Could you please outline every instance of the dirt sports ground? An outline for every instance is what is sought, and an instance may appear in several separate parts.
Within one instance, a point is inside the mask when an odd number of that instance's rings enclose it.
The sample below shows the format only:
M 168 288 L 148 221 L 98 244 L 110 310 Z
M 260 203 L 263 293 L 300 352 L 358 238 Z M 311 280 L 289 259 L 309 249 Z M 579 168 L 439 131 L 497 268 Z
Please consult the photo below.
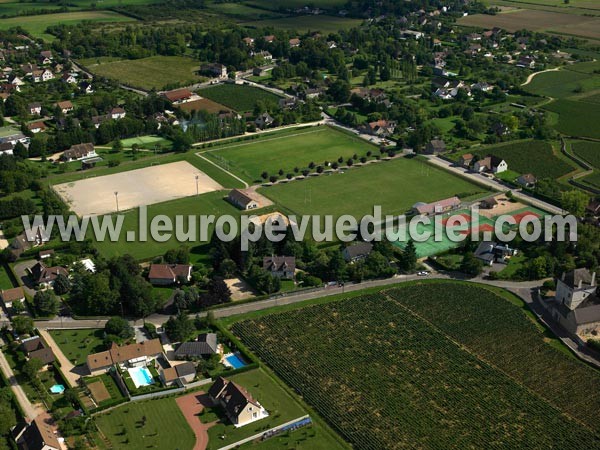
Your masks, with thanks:
M 115 192 L 118 192 L 119 212 L 145 205 L 153 204 L 222 189 L 221 185 L 186 161 L 182 161 L 161 165 L 67 183 L 55 185 L 54 189 L 79 217 L 113 213 L 117 210 Z

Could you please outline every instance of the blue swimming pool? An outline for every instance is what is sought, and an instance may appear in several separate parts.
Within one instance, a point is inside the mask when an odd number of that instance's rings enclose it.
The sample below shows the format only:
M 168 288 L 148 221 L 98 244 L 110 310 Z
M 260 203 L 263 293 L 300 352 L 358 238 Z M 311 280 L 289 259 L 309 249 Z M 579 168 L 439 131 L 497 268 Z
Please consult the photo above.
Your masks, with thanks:
M 247 364 L 239 355 L 235 354 L 233 354 L 225 356 L 225 360 L 235 369 L 237 369 L 246 366 Z
M 54 394 L 59 394 L 63 393 L 65 389 L 64 385 L 60 384 L 56 384 L 50 387 L 50 392 Z
M 128 371 L 136 388 L 138 388 L 141 386 L 146 386 L 154 383 L 153 377 L 149 370 L 145 367 L 135 367 L 133 368 L 129 368 Z

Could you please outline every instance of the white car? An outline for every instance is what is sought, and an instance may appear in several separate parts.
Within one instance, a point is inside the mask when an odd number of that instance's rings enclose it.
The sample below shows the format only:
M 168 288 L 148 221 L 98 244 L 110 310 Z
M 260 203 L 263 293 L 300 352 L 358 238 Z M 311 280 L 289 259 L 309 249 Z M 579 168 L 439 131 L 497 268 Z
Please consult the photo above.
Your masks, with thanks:
M 427 271 L 421 271 L 417 272 L 417 275 L 420 276 L 428 276 L 429 274 L 429 272 Z

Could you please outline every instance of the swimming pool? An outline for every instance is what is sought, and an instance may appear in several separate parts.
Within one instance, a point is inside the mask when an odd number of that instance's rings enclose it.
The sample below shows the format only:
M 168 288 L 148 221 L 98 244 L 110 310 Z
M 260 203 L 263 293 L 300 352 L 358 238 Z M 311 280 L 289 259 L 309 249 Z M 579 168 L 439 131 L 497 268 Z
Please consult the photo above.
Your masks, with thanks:
M 154 383 L 153 377 L 149 370 L 145 367 L 136 367 L 132 368 L 129 368 L 128 371 L 134 384 L 137 389 L 142 386 L 146 386 Z
M 233 368 L 233 369 L 237 369 L 245 366 L 248 364 L 237 354 L 232 353 L 224 356 L 225 364 Z
M 56 384 L 50 387 L 50 392 L 54 394 L 59 394 L 63 393 L 65 389 L 64 385 L 60 384 Z

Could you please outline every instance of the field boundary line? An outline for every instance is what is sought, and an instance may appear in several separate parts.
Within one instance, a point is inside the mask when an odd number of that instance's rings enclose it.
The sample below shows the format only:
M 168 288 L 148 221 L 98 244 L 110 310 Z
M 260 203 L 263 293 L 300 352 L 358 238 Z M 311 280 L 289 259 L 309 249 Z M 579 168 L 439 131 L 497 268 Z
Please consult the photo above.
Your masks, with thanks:
M 263 431 L 256 434 L 220 448 L 217 450 L 227 450 L 235 448 L 241 445 L 259 438 L 266 434 L 270 432 L 279 430 L 279 429 L 297 422 L 310 417 L 308 414 L 303 416 L 293 419 L 285 423 L 271 428 Z
M 201 152 L 196 152 L 196 156 L 200 158 L 221 170 L 226 173 L 233 178 L 239 181 L 244 185 L 246 189 L 249 188 L 249 184 L 245 181 L 217 164 L 202 155 Z

